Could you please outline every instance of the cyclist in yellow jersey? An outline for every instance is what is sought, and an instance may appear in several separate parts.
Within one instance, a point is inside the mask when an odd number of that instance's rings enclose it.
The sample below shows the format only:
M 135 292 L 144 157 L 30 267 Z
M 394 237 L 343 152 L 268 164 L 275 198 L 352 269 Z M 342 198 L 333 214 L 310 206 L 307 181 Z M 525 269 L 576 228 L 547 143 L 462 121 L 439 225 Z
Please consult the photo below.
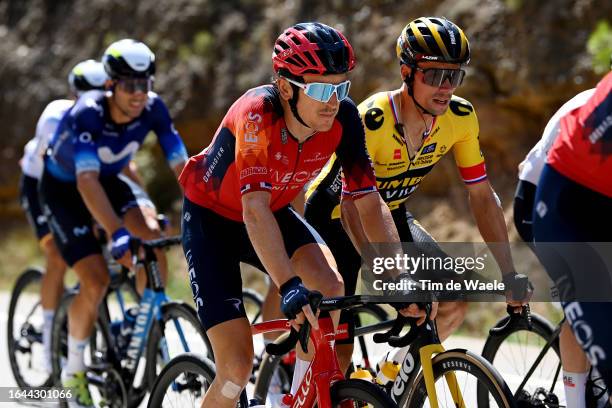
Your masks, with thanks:
M 374 94 L 358 106 L 365 129 L 367 148 L 374 165 L 378 188 L 382 197 L 389 206 L 402 241 L 435 242 L 431 236 L 419 225 L 405 208 L 405 201 L 416 189 L 421 181 L 445 154 L 452 151 L 468 192 L 470 205 L 482 237 L 487 242 L 508 242 L 508 235 L 500 203 L 487 178 L 484 160 L 478 141 L 479 126 L 474 107 L 467 101 L 452 94 L 462 82 L 465 72 L 462 68 L 470 59 L 469 44 L 463 30 L 445 18 L 429 17 L 415 19 L 403 29 L 397 41 L 397 54 L 399 58 L 403 83 L 400 89 Z M 316 228 L 332 251 L 344 280 L 346 294 L 354 293 L 361 260 L 351 241 L 359 248 L 365 241 L 361 225 L 353 221 L 354 208 L 348 203 L 340 204 L 341 178 L 339 163 L 333 156 L 306 193 L 305 218 Z M 442 302 L 438 311 L 438 326 L 441 339 L 447 337 L 462 323 L 467 305 L 462 302 Z M 504 276 L 504 282 L 511 287 L 517 276 L 508 246 L 496 246 L 491 248 Z M 338 348 L 339 359 L 348 365 L 352 349 L 352 339 L 348 339 L 348 346 Z M 510 292 L 507 297 L 507 303 L 516 308 L 527 301 L 513 301 Z M 348 315 L 341 319 L 348 323 L 349 334 L 353 323 Z M 340 222 L 341 216 L 346 228 Z

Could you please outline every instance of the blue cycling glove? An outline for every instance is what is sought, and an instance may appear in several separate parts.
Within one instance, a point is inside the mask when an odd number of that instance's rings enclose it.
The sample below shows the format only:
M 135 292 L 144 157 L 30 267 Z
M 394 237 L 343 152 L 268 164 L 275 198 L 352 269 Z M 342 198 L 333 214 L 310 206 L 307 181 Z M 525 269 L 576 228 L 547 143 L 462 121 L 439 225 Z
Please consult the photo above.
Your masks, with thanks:
M 112 235 L 111 254 L 113 258 L 117 260 L 124 256 L 127 251 L 129 247 L 131 236 L 127 229 L 122 227 L 115 231 Z
M 302 283 L 302 281 L 299 277 L 295 276 L 284 283 L 279 290 L 281 297 L 281 310 L 288 319 L 295 319 L 297 314 L 302 313 L 302 307 L 309 304 L 309 297 L 311 293 Z

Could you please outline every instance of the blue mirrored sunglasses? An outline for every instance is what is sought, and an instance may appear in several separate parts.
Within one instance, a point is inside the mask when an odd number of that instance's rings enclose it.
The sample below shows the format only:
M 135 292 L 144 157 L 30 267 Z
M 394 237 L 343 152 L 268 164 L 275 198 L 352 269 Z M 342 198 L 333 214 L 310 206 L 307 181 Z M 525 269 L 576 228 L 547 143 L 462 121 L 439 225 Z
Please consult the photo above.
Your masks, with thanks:
M 310 83 L 301 83 L 285 77 L 282 77 L 289 82 L 303 89 L 305 94 L 311 98 L 320 102 L 327 103 L 335 92 L 338 100 L 341 101 L 348 97 L 351 82 L 348 80 L 339 84 L 323 83 L 316 82 Z

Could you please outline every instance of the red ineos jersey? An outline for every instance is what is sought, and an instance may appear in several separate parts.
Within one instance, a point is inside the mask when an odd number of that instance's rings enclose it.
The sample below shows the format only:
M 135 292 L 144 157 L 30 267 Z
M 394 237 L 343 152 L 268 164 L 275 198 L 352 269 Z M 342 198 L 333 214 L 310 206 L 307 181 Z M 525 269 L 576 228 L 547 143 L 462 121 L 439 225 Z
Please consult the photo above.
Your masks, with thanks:
M 562 118 L 559 135 L 548 156 L 548 163 L 559 172 L 574 181 L 582 185 L 609 197 L 612 197 L 612 72 L 604 77 L 597 86 L 593 95 L 584 105 L 572 111 Z
M 234 103 L 225 116 L 210 145 L 197 155 L 190 158 L 179 179 L 184 188 L 186 197 L 192 202 L 210 209 L 227 218 L 243 222 L 241 196 L 252 191 L 267 191 L 271 193 L 271 210 L 276 211 L 289 204 L 309 181 L 316 177 L 334 152 L 341 162 L 344 174 L 343 183 L 343 195 L 355 196 L 377 190 L 371 162 L 366 150 L 364 130 L 356 105 L 348 98 L 340 103 L 339 111 L 329 131 L 316 133 L 304 142 L 300 143 L 288 132 L 284 119 L 279 93 L 273 85 L 266 85 L 248 91 Z

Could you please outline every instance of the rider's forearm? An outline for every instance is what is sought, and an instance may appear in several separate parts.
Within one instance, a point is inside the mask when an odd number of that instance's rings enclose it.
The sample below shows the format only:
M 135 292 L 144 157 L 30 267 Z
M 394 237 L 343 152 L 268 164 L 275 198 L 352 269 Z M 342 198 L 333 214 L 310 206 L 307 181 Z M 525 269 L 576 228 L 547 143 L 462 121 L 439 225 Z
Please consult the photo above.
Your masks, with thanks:
M 354 201 L 355 207 L 359 214 L 359 218 L 365 237 L 369 243 L 379 244 L 384 243 L 384 245 L 374 246 L 369 255 L 365 252 L 361 254 L 367 258 L 373 256 L 387 258 L 394 258 L 403 253 L 397 229 L 389 209 L 378 193 L 371 193 Z M 395 279 L 403 270 L 397 266 L 388 270 L 389 278 Z
M 130 161 L 121 171 L 124 175 L 137 184 L 142 187 L 143 185 L 142 179 L 140 177 L 138 173 L 138 168 L 135 162 L 134 161 Z
M 490 194 L 470 194 L 469 198 L 470 206 L 474 216 L 482 238 L 487 243 L 499 266 L 503 275 L 514 272 L 514 268 L 510 249 L 507 228 L 505 222 L 503 211 L 494 195 L 493 189 L 490 189 Z
M 342 199 L 341 204 L 341 222 L 344 229 L 356 250 L 361 254 L 364 252 L 369 242 L 361 222 L 360 216 L 355 204 L 354 200 L 348 199 Z
M 114 232 L 122 226 L 122 221 L 115 213 L 109 200 L 105 192 L 98 179 L 98 173 L 94 172 L 80 173 L 77 177 L 77 187 L 88 209 L 96 221 L 102 224 L 102 225 L 110 237 Z
M 243 215 L 245 225 L 251 242 L 259 258 L 277 287 L 279 287 L 295 275 L 292 270 L 291 263 L 286 250 L 278 224 L 272 212 L 269 207 L 269 202 L 252 196 L 268 193 L 254 192 L 244 196 L 242 201 L 244 210 Z
M 374 243 L 399 243 L 400 240 L 398 232 L 389 209 L 378 193 L 370 193 L 354 201 L 355 207 L 357 208 L 364 232 L 369 242 Z

